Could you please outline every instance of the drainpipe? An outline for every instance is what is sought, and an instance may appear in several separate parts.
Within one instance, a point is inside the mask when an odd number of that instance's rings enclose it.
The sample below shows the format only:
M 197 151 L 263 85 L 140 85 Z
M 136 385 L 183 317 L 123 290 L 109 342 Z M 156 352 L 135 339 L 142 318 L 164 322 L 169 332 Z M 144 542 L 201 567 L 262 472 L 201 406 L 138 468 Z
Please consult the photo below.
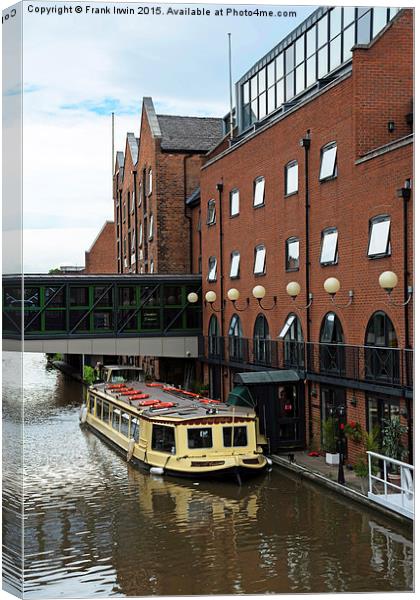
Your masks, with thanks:
M 220 285 L 221 325 L 221 336 L 224 340 L 224 326 L 225 322 L 224 315 L 224 280 L 223 257 L 223 218 L 222 205 L 223 181 L 216 184 L 216 189 L 219 194 L 219 267 Z M 221 379 L 221 399 L 223 403 L 225 396 L 224 389 L 224 376 L 222 364 L 220 365 Z
M 192 273 L 193 271 L 193 234 L 192 217 L 188 213 L 187 204 L 186 206 L 187 188 L 186 163 L 187 158 L 188 159 L 189 155 L 184 155 L 183 160 L 183 174 L 184 196 L 184 214 L 185 218 L 189 220 L 189 272 Z
M 123 209 L 122 202 L 122 194 L 121 190 L 116 191 L 119 195 L 119 213 L 120 235 L 120 273 L 124 273 L 123 254 L 123 233 L 122 229 L 123 225 L 123 217 L 122 213 Z
M 304 166 L 305 186 L 305 269 L 306 309 L 306 337 L 307 341 L 306 348 L 306 355 L 307 367 L 310 363 L 310 347 L 311 335 L 310 300 L 310 242 L 309 227 L 310 205 L 309 176 L 309 155 L 311 140 L 309 128 L 305 135 L 300 141 L 300 145 L 304 148 L 305 156 Z M 313 435 L 312 409 L 310 389 L 308 385 L 307 389 L 308 393 L 308 409 L 309 431 L 309 439 L 311 442 Z
M 132 171 L 133 176 L 134 194 L 135 212 L 134 210 L 135 238 L 135 272 L 137 275 L 138 271 L 138 226 L 137 203 L 138 205 L 137 198 L 137 170 Z M 130 260 L 131 262 L 131 257 Z
M 405 187 L 398 190 L 398 195 L 403 199 L 403 257 L 404 301 L 404 318 L 405 340 L 405 349 L 407 350 L 411 348 L 409 341 L 410 337 L 409 311 L 408 268 L 408 205 L 411 195 L 411 182 L 409 178 L 405 183 Z M 406 405 L 408 432 L 409 462 L 413 465 L 413 442 L 412 419 L 411 403 L 410 399 L 406 398 Z M 408 364 L 407 357 L 405 357 L 405 366 L 406 386 L 410 377 L 410 365 Z

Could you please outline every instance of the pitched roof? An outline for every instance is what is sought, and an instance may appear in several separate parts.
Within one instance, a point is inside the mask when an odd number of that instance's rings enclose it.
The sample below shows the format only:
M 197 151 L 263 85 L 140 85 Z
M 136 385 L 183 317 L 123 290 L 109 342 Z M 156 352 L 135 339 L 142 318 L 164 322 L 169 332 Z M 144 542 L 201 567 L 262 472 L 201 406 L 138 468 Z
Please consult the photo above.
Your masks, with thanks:
M 133 165 L 137 164 L 138 154 L 138 141 L 134 134 L 129 132 L 128 134 L 127 132 L 127 141 L 130 149 L 132 160 Z
M 163 150 L 194 151 L 207 151 L 216 145 L 216 144 L 223 136 L 223 119 L 219 118 L 197 117 L 162 115 L 157 115 L 157 118 L 161 133 L 161 147 Z
M 191 206 L 197 204 L 200 199 L 201 192 L 200 191 L 200 187 L 197 187 L 193 192 L 186 200 L 186 205 Z

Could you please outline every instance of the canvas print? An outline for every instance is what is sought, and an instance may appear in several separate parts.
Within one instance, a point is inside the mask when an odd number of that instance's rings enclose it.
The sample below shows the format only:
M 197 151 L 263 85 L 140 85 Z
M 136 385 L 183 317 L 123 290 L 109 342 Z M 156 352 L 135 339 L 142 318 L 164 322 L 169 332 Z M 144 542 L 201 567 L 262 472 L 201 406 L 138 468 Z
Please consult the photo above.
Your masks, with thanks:
M 29 599 L 64 598 L 414 592 L 413 537 L 414 510 L 413 317 L 413 7 L 361 6 L 24 1 L 3 9 L 3 587 L 5 594 Z

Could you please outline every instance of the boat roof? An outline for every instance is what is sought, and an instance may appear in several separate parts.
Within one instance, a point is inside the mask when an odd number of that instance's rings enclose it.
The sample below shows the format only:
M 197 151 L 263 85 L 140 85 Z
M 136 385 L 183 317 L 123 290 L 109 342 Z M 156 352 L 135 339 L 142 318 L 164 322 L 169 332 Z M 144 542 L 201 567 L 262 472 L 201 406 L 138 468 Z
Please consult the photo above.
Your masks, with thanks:
M 159 387 L 154 387 L 142 382 L 134 381 L 126 383 L 127 387 L 133 388 L 132 396 L 139 393 L 149 394 L 149 399 L 155 399 L 164 402 L 173 402 L 175 406 L 166 408 L 157 408 L 139 405 L 139 401 L 129 400 L 130 396 L 122 396 L 117 390 L 111 391 L 107 383 L 94 384 L 92 387 L 103 395 L 109 400 L 117 404 L 124 405 L 144 417 L 155 420 L 170 420 L 175 422 L 197 420 L 212 418 L 219 420 L 225 418 L 233 421 L 250 420 L 255 418 L 255 412 L 251 407 L 233 406 L 196 395 L 196 397 L 188 396 L 192 393 L 159 383 Z
M 105 369 L 114 370 L 128 370 L 143 371 L 143 369 L 139 367 L 135 366 L 127 365 L 103 365 L 104 370 Z

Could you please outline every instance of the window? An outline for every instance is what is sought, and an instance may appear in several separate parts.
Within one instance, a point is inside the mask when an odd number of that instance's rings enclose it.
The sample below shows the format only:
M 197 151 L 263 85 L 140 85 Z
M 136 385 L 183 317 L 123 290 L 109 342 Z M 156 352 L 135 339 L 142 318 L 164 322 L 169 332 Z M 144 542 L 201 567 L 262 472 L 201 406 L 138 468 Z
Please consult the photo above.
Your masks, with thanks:
M 153 177 L 152 168 L 150 168 L 148 174 L 148 195 L 150 195 L 152 194 L 153 186 Z
M 138 206 L 140 207 L 142 203 L 143 189 L 143 180 L 140 180 L 139 185 L 139 191 L 138 202 Z
M 107 402 L 103 401 L 102 410 L 102 420 L 106 423 L 108 423 L 109 419 L 110 410 L 110 406 Z
M 135 240 L 136 242 L 135 230 L 134 230 L 131 235 L 131 252 L 134 253 L 135 251 Z
M 239 214 L 239 189 L 235 189 L 230 192 L 230 216 L 235 216 Z
M 94 415 L 95 413 L 95 398 L 91 393 L 89 396 L 89 401 L 88 410 L 90 414 Z M 99 409 L 99 400 L 97 404 L 97 409 Z
M 254 359 L 257 364 L 270 364 L 270 358 L 271 354 L 269 328 L 268 323 L 264 315 L 259 314 L 256 319 L 254 327 L 254 333 L 253 337 L 254 345 Z
M 212 428 L 192 428 L 187 430 L 188 434 L 188 448 L 193 449 L 211 448 L 213 446 L 212 437 Z
M 121 413 L 120 409 L 116 408 L 113 408 L 112 413 L 112 427 L 118 431 L 119 431 L 120 425 L 120 419 Z
M 139 225 L 139 247 L 141 247 L 143 242 L 143 225 L 141 222 Z
M 333 312 L 329 312 L 324 318 L 323 323 L 321 329 L 321 335 L 320 339 L 321 343 L 328 343 L 335 344 L 344 342 L 344 338 L 341 323 L 338 317 Z
M 208 343 L 209 355 L 212 356 L 219 355 L 220 351 L 219 338 L 220 334 L 219 329 L 219 324 L 216 316 L 213 314 L 209 322 L 208 335 Z
M 295 237 L 290 237 L 286 242 L 286 271 L 295 271 L 299 270 L 299 239 Z
M 134 213 L 135 209 L 135 194 L 133 190 L 132 194 L 131 211 L 131 213 Z
M 149 220 L 149 240 L 152 240 L 153 238 L 153 231 L 154 219 L 153 214 L 151 214 Z
M 240 259 L 240 255 L 239 251 L 233 251 L 231 254 L 231 258 L 230 277 L 231 279 L 238 278 L 239 278 Z
M 132 438 L 136 441 L 138 442 L 140 438 L 140 434 L 139 421 L 136 417 L 131 417 L 131 421 L 130 436 Z
M 288 163 L 285 167 L 285 194 L 288 195 L 296 193 L 298 190 L 298 163 L 296 160 Z
M 173 427 L 171 427 L 160 425 L 153 425 L 152 434 L 152 450 L 160 451 L 167 453 L 175 454 L 176 449 L 175 444 L 175 432 Z
M 330 312 L 325 315 L 321 328 L 320 341 L 320 368 L 321 372 L 335 373 L 335 375 L 346 376 L 345 363 L 345 353 L 343 329 L 340 321 L 335 313 Z
M 254 207 L 260 206 L 264 205 L 265 187 L 265 181 L 264 177 L 259 177 L 255 179 L 254 184 L 254 204 L 253 202 Z
M 229 355 L 230 359 L 235 360 L 241 361 L 243 356 L 244 350 L 244 342 L 247 342 L 243 338 L 243 331 L 240 319 L 238 315 L 234 314 L 231 319 L 228 332 L 229 340 Z
M 322 234 L 321 248 L 320 263 L 324 265 L 328 265 L 337 264 L 338 260 L 338 233 L 337 229 L 333 228 L 328 228 L 323 231 Z
M 319 176 L 320 180 L 324 180 L 336 177 L 337 175 L 337 146 L 336 142 L 332 142 L 325 146 L 321 150 L 321 155 L 320 174 Z
M 378 258 L 391 255 L 390 234 L 390 217 L 386 215 L 374 217 L 370 221 L 369 241 L 368 252 L 368 256 L 372 258 Z
M 254 274 L 259 275 L 265 274 L 266 264 L 266 250 L 264 245 L 258 245 L 255 249 L 254 272 Z
M 224 447 L 241 446 L 247 446 L 247 426 L 235 426 L 233 427 L 223 427 L 223 439 Z
M 288 366 L 300 367 L 304 365 L 304 354 L 303 333 L 300 321 L 296 314 L 291 313 L 287 318 L 285 323 L 278 337 L 284 341 L 284 367 L 290 367 Z
M 154 264 L 153 257 L 150 261 L 150 264 L 149 273 L 152 274 L 154 273 Z
M 369 321 L 366 331 L 365 341 L 367 348 L 365 348 L 365 364 L 366 378 L 372 380 L 384 381 L 394 384 L 399 384 L 400 380 L 400 352 L 398 348 L 398 341 L 393 323 L 383 311 L 377 311 L 372 316 Z
M 208 201 L 207 212 L 207 225 L 214 225 L 216 222 L 216 204 L 214 199 Z
M 126 437 L 127 439 L 129 436 L 129 422 L 130 416 L 126 413 L 122 413 L 121 418 L 120 433 Z
M 208 281 L 216 281 L 217 277 L 217 261 L 216 257 L 212 256 L 209 258 L 208 267 Z

